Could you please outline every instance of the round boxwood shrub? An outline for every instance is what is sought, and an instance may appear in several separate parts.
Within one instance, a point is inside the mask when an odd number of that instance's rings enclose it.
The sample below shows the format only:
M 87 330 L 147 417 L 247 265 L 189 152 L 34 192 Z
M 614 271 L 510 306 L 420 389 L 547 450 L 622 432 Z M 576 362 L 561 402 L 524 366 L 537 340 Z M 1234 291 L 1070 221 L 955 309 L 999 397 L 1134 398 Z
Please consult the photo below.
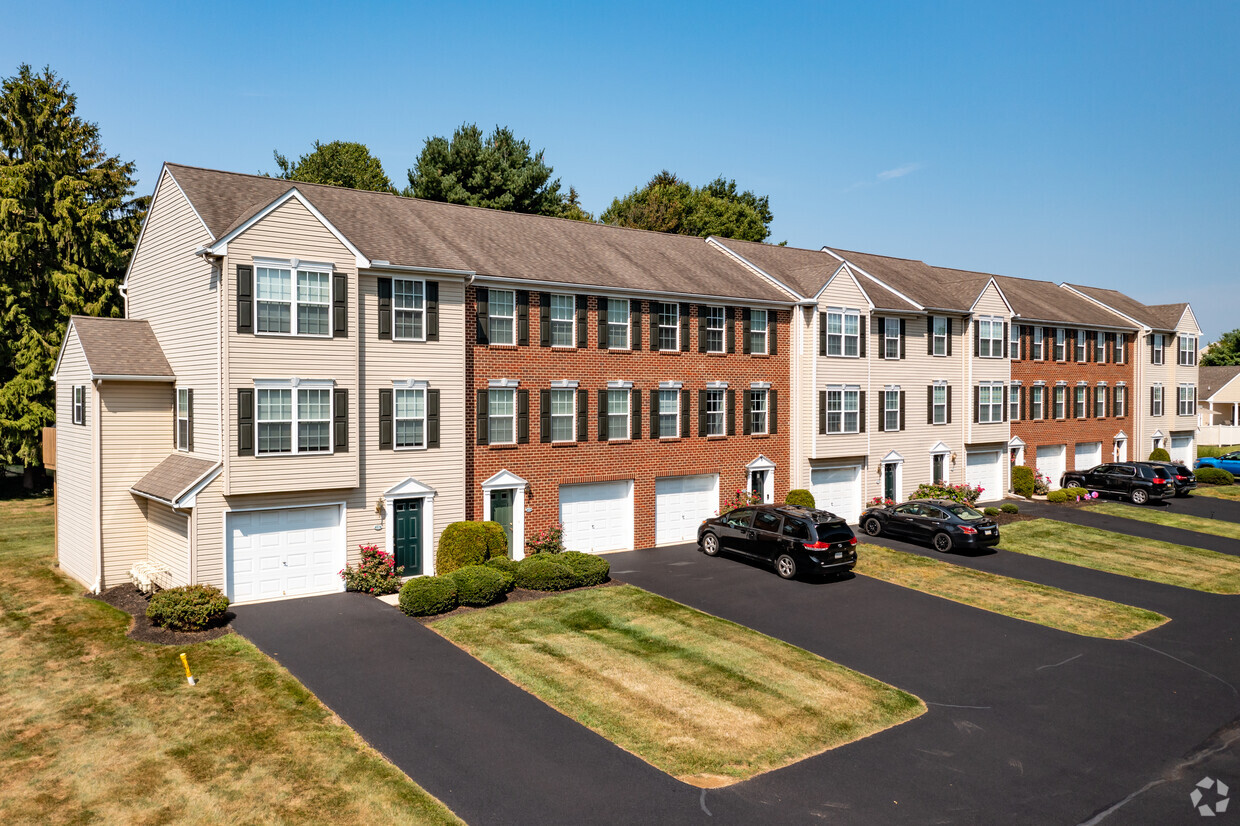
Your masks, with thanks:
M 554 556 L 554 561 L 566 566 L 575 574 L 580 586 L 595 586 L 608 580 L 610 568 L 610 563 L 605 559 L 596 555 L 572 551 L 567 551 Z
M 810 508 L 815 508 L 815 499 L 810 491 L 803 489 L 791 489 L 787 494 L 785 498 L 785 504 Z
M 1221 468 L 1211 467 L 1201 467 L 1195 473 L 1197 481 L 1201 483 L 1217 485 L 1230 485 L 1235 483 L 1235 476 L 1230 472 Z
M 1066 489 L 1061 489 L 1059 490 L 1052 491 L 1047 494 L 1047 501 L 1051 503 L 1065 503 L 1069 501 L 1069 496 Z
M 505 576 L 507 581 L 507 590 L 511 590 L 515 582 L 516 571 L 519 563 L 505 556 L 498 556 L 487 560 L 485 566 L 491 569 L 499 572 Z
M 229 606 L 229 600 L 217 587 L 206 585 L 191 585 L 160 590 L 150 599 L 145 614 L 154 625 L 177 631 L 201 631 L 222 620 Z
M 1070 499 L 1074 500 L 1078 497 L 1084 498 L 1089 495 L 1089 491 L 1083 488 L 1072 486 L 1064 489 Z
M 490 521 L 485 521 L 481 523 L 484 527 L 487 552 L 487 558 L 507 556 L 508 552 L 508 537 L 502 526 L 498 522 Z
M 504 572 L 481 565 L 461 568 L 447 575 L 456 585 L 457 600 L 460 605 L 479 607 L 487 606 L 495 602 L 510 589 L 510 579 Z
M 983 509 L 983 513 L 988 516 L 996 516 L 1001 513 L 1000 509 L 996 507 L 987 507 Z
M 1149 461 L 1169 462 L 1171 458 L 1168 451 L 1162 448 L 1154 448 L 1149 456 Z
M 1027 498 L 1033 496 L 1035 491 L 1035 477 L 1033 469 L 1022 465 L 1012 467 L 1012 482 L 1013 490 L 1016 494 Z
M 559 591 L 576 587 L 579 583 L 577 575 L 567 566 L 553 560 L 548 554 L 538 554 L 526 558 L 519 563 L 515 583 L 519 587 L 529 590 L 546 591 Z
M 1019 513 L 1019 507 L 1014 503 L 1005 503 L 1000 506 L 1000 511 L 1009 514 L 1015 514 Z
M 458 606 L 457 589 L 454 580 L 445 576 L 423 576 L 408 580 L 401 588 L 398 603 L 401 610 L 409 616 L 427 616 L 439 614 L 452 610 Z
M 442 532 L 436 554 L 435 569 L 439 574 L 445 574 L 467 566 L 484 564 L 491 555 L 489 548 L 494 543 L 493 530 L 488 525 L 494 525 L 503 535 L 503 529 L 495 523 L 461 521 L 449 524 Z M 502 547 L 506 547 L 506 541 Z

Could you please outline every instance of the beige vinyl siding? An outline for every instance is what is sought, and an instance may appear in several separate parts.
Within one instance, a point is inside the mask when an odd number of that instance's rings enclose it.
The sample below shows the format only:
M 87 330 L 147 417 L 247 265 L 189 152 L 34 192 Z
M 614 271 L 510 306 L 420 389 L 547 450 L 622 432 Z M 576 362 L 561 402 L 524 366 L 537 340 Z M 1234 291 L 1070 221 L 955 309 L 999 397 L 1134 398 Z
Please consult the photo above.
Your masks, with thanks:
M 1004 383 L 1004 400 L 1006 404 L 1006 389 L 1011 377 L 1006 340 L 1003 358 L 981 358 L 974 356 L 974 325 L 978 316 L 1000 316 L 1010 326 L 1011 322 L 1010 313 L 994 283 L 988 285 L 975 306 L 973 319 L 967 332 L 966 347 L 970 359 L 971 373 L 964 411 L 969 426 L 966 432 L 969 445 L 997 445 L 1005 449 L 1010 437 L 1010 423 L 1006 421 L 990 424 L 973 423 L 974 413 L 974 393 L 978 383 L 986 381 L 995 381 Z M 964 467 L 962 456 L 958 456 L 956 467 L 960 475 L 959 481 L 963 481 Z M 1003 462 L 1004 484 L 1006 490 L 1007 462 Z
M 1176 391 L 1177 408 L 1173 426 L 1176 431 L 1187 431 L 1194 430 L 1197 426 L 1197 412 L 1195 408 L 1191 416 L 1178 416 L 1178 385 L 1182 383 L 1191 383 L 1197 387 L 1198 401 L 1202 399 L 1204 395 L 1200 386 L 1198 365 L 1180 366 L 1178 362 L 1178 343 L 1170 348 L 1171 361 L 1175 363 L 1173 366 Z M 1179 334 L 1194 335 L 1200 335 L 1200 329 L 1190 307 L 1188 306 L 1179 322 L 1176 333 L 1177 343 Z
M 94 453 L 94 423 L 99 411 L 86 361 L 74 329 L 70 326 L 59 366 L 55 388 L 57 426 L 55 432 L 57 457 L 56 488 L 57 551 L 61 569 L 88 588 L 94 586 L 97 575 L 97 510 L 96 493 L 97 458 Z M 84 426 L 72 424 L 73 387 L 86 385 L 86 422 Z
M 103 588 L 129 580 L 128 573 L 133 563 L 147 560 L 147 527 L 141 499 L 130 492 L 130 488 L 173 450 L 172 427 L 172 385 L 167 383 L 104 381 L 101 387 L 101 474 L 99 487 L 104 566 Z
M 818 355 L 821 315 L 816 322 L 808 346 L 813 354 L 816 368 L 809 408 L 809 433 L 812 437 L 813 450 L 808 458 L 817 459 L 865 456 L 869 448 L 869 435 L 873 414 L 873 397 L 869 387 L 870 360 L 874 357 L 872 340 L 866 342 L 866 358 L 826 357 Z M 866 431 L 856 434 L 819 434 L 819 414 L 820 392 L 831 385 L 857 385 L 867 393 L 865 414 L 867 418 Z M 870 302 L 852 277 L 842 272 L 835 276 L 820 295 L 817 310 L 821 313 L 830 307 L 859 310 L 861 317 L 867 319 L 866 335 L 872 339 L 873 319 L 868 317 Z M 803 468 L 808 485 L 808 468 Z
M 790 421 L 796 423 L 796 428 L 789 428 L 791 472 L 791 488 L 808 489 L 810 481 L 808 460 L 816 448 L 817 433 L 815 417 L 816 405 L 815 376 L 818 366 L 817 344 L 818 316 L 814 306 L 793 309 L 790 314 L 791 324 L 800 325 L 800 346 L 795 354 L 790 367 L 792 371 Z
M 147 545 L 149 561 L 169 573 L 157 578 L 157 583 L 163 588 L 189 585 L 189 521 L 187 513 L 175 511 L 167 505 L 150 500 L 142 500 L 147 519 Z
M 359 381 L 356 259 L 304 205 L 292 198 L 229 243 L 224 272 L 226 355 L 225 438 L 225 490 L 230 495 L 356 487 L 359 483 L 358 416 Z M 236 334 L 235 278 L 237 265 L 252 265 L 254 256 L 331 263 L 337 273 L 345 273 L 348 283 L 348 336 L 339 338 Z M 237 456 L 237 389 L 254 387 L 254 379 L 290 379 L 334 379 L 335 387 L 349 390 L 350 443 L 347 451 L 326 455 L 266 456 Z
M 192 253 L 195 248 L 212 240 L 169 172 L 163 172 L 127 281 L 127 317 L 148 321 L 177 377 L 178 386 L 193 389 L 194 455 L 217 461 L 220 454 L 219 393 L 219 271 Z
M 1180 419 L 1177 415 L 1178 385 L 1177 370 L 1184 369 L 1176 366 L 1176 351 L 1173 334 L 1165 334 L 1163 365 L 1151 364 L 1151 347 L 1149 338 L 1152 333 L 1146 332 L 1138 335 L 1134 350 L 1137 361 L 1140 390 L 1132 397 L 1133 404 L 1138 405 L 1139 441 L 1129 449 L 1134 459 L 1146 459 L 1153 448 L 1153 437 L 1156 432 L 1161 432 L 1163 449 L 1169 448 L 1169 438 L 1172 431 L 1177 430 Z M 1153 384 L 1161 384 L 1163 391 L 1163 415 L 1152 417 L 1150 395 Z

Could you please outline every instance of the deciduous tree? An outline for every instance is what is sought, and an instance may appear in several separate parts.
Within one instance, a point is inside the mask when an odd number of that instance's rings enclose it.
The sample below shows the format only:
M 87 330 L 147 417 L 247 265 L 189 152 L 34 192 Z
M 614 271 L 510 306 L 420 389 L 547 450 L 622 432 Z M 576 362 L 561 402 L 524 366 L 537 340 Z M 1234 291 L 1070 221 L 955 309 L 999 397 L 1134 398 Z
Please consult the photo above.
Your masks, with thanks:
M 372 155 L 366 145 L 354 142 L 336 141 L 325 144 L 315 141 L 313 150 L 293 163 L 277 151 L 273 153 L 276 164 L 280 171 L 275 177 L 297 181 L 364 190 L 395 193 L 396 191 L 378 159 Z
M 1240 365 L 1240 327 L 1222 335 L 1218 341 L 1211 344 L 1200 360 L 1200 366 L 1223 366 Z
M 605 223 L 642 229 L 704 237 L 712 235 L 760 242 L 769 236 L 769 226 L 773 219 L 767 196 L 758 196 L 751 191 L 739 191 L 735 181 L 719 177 L 700 188 L 695 188 L 665 169 L 643 187 L 635 190 L 622 198 L 616 198 L 599 219 Z

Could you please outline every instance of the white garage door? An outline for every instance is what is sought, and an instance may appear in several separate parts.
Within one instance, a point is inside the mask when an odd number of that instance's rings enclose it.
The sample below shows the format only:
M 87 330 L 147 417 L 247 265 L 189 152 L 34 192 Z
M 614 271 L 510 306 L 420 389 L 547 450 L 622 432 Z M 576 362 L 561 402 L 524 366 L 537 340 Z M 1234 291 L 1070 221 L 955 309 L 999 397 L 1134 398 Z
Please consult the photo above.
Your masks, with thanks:
M 698 528 L 702 520 L 715 516 L 719 509 L 719 478 L 717 474 L 656 478 L 656 545 L 696 541 Z
M 968 452 L 966 458 L 966 482 L 972 486 L 981 486 L 983 490 L 978 501 L 991 501 L 1001 499 L 1003 495 L 1003 480 L 1001 460 L 1001 453 L 997 451 L 988 451 L 984 452 Z
M 339 506 L 327 506 L 235 512 L 226 514 L 226 593 L 232 602 L 248 602 L 339 591 L 344 589 L 338 572 L 345 566 L 345 547 Z
M 829 511 L 855 524 L 860 516 L 862 500 L 859 465 L 839 468 L 823 468 L 811 470 L 811 482 L 810 491 L 814 498 L 816 508 Z
M 563 528 L 564 549 L 586 552 L 596 552 L 633 549 L 633 502 L 631 481 L 563 485 L 559 487 L 560 507 L 560 518 Z
M 1066 445 L 1042 445 L 1037 447 L 1036 466 L 1039 473 L 1048 478 L 1052 490 L 1059 489 L 1061 478 L 1066 469 Z
M 1075 447 L 1074 462 L 1074 469 L 1078 471 L 1088 470 L 1102 463 L 1102 449 L 1101 442 L 1093 442 L 1089 443 L 1077 443 Z
M 1173 434 L 1170 439 L 1169 453 L 1172 460 L 1181 462 L 1191 468 L 1194 463 L 1193 436 L 1178 436 Z

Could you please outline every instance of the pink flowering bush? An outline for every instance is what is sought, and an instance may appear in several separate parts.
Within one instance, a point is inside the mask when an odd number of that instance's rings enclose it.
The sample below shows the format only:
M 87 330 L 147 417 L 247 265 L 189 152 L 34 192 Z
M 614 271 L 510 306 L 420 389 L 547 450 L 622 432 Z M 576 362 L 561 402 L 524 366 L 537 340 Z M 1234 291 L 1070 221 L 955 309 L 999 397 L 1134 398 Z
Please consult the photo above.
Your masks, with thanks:
M 379 549 L 374 545 L 360 545 L 361 561 L 358 567 L 347 566 L 339 574 L 346 584 L 346 589 L 376 595 L 396 593 L 401 588 L 401 576 L 405 566 L 396 566 L 393 555 Z
M 881 497 L 882 496 L 875 496 L 869 500 L 867 507 L 889 507 L 895 505 L 896 503 L 893 499 Z
M 558 554 L 564 552 L 563 539 L 563 531 L 561 523 L 556 523 L 552 526 L 541 530 L 525 543 L 529 554 Z
M 967 484 L 944 484 L 922 483 L 909 499 L 944 499 L 971 506 L 975 504 L 985 489 L 981 486 L 971 486 Z
M 741 489 L 737 489 L 732 496 L 724 505 L 722 512 L 726 513 L 737 508 L 755 505 L 762 504 L 763 500 L 762 494 Z

